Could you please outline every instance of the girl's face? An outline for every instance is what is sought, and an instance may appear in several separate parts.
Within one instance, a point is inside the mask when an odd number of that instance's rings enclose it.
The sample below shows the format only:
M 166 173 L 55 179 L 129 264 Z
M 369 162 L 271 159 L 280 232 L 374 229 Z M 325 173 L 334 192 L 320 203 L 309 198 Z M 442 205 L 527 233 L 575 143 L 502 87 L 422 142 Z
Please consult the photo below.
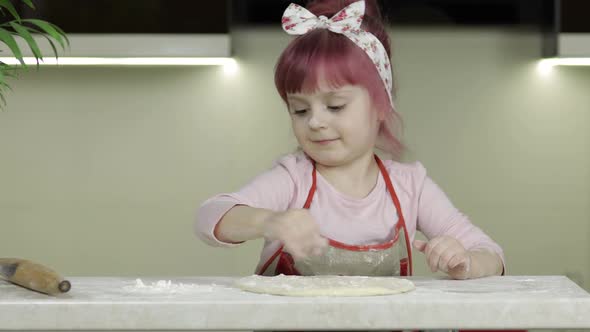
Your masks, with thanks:
M 379 128 L 379 121 L 374 110 L 367 90 L 359 85 L 350 85 L 342 86 L 336 89 L 326 87 L 326 84 L 320 84 L 319 90 L 311 94 L 294 93 L 287 96 L 289 112 L 291 117 L 293 131 L 299 144 L 303 151 L 319 164 L 326 166 L 338 166 L 347 164 L 368 154 L 372 156 Z

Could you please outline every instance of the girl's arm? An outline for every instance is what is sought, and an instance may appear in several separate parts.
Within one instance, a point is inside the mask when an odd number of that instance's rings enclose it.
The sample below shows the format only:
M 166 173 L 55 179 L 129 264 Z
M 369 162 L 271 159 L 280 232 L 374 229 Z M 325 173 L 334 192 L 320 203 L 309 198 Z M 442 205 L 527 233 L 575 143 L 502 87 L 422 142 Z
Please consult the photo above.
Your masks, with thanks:
M 214 232 L 218 239 L 226 242 L 237 243 L 256 238 L 263 237 L 267 239 L 280 241 L 284 246 L 285 251 L 290 253 L 296 260 L 312 255 L 320 254 L 327 247 L 328 241 L 320 235 L 319 227 L 308 209 L 292 209 L 282 212 L 276 212 L 265 209 L 255 208 L 244 206 L 234 206 L 220 221 Z
M 502 248 L 479 228 L 472 224 L 468 218 L 456 208 L 453 205 L 447 196 L 431 179 L 424 175 L 424 179 L 421 188 L 418 209 L 417 227 L 429 240 L 430 248 L 424 248 L 431 269 L 436 268 L 436 262 L 443 265 L 445 259 L 450 260 L 458 251 L 462 265 L 458 269 L 469 264 L 469 272 L 464 272 L 470 278 L 504 274 L 504 260 Z M 444 254 L 439 252 L 448 247 L 455 252 Z M 457 243 L 450 245 L 447 238 L 455 239 Z M 435 247 L 438 247 L 433 256 L 429 256 Z M 439 241 L 443 241 L 442 246 L 435 246 Z M 419 244 L 416 248 L 421 249 Z
M 320 235 L 319 226 L 307 209 L 288 209 L 294 198 L 296 190 L 294 178 L 284 165 L 277 165 L 275 168 L 258 176 L 247 185 L 235 193 L 218 195 L 205 202 L 199 210 L 197 222 L 195 224 L 197 234 L 206 242 L 211 245 L 228 247 L 237 245 L 242 242 L 263 237 L 268 240 L 281 242 L 284 246 L 285 251 L 290 253 L 296 259 L 301 259 L 307 256 L 322 252 L 327 247 L 327 240 Z M 285 161 L 293 171 L 295 159 L 291 158 Z
M 269 219 L 274 212 L 270 210 L 261 208 L 256 208 L 244 205 L 236 205 L 227 212 L 217 224 L 214 230 L 214 235 L 219 241 L 231 243 L 238 243 L 263 237 L 264 235 L 264 227 L 265 221 Z
M 217 195 L 205 201 L 197 211 L 197 216 L 194 226 L 196 235 L 209 245 L 229 247 L 243 241 L 261 237 L 261 223 L 264 218 L 273 211 L 286 211 L 295 194 L 295 183 L 288 170 L 280 164 L 269 170 L 259 175 L 236 192 Z

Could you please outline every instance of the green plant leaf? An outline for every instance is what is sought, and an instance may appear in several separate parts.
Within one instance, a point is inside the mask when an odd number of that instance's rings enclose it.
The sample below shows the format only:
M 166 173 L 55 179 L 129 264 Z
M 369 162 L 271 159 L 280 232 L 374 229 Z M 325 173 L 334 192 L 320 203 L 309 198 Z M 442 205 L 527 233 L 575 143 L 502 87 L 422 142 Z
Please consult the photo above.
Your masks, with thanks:
M 43 37 L 47 40 L 51 47 L 54 55 L 56 59 L 59 58 L 58 53 L 59 55 L 58 50 L 53 39 L 43 31 L 34 27 L 24 27 L 27 28 L 30 32 L 35 33 L 36 33 Z
M 66 42 L 66 45 L 70 46 L 69 45 L 69 40 L 65 31 L 63 30 L 58 26 L 54 24 L 48 22 L 48 24 L 49 24 L 63 37 Z
M 6 78 L 4 77 L 9 77 L 9 75 L 5 75 L 3 70 L 0 70 L 0 89 L 1 91 L 4 87 L 12 91 L 12 89 L 5 81 Z M 13 75 L 10 75 L 10 77 L 13 77 Z
M 19 24 L 14 22 L 10 22 L 10 24 L 20 37 L 21 37 L 26 41 L 34 55 L 37 61 L 37 65 L 39 65 L 39 59 L 42 59 L 43 57 L 39 48 L 36 42 L 31 34 L 27 28 Z
M 4 81 L 3 72 L 4 71 L 0 70 L 0 74 L 2 74 L 1 82 L 0 87 L 0 98 L 1 102 L 0 105 L 0 109 L 3 109 L 6 104 L 6 100 L 4 96 L 4 87 L 9 88 L 7 89 L 12 90 L 10 86 L 6 83 Z
M 7 78 L 18 76 L 17 69 L 27 68 L 20 47 L 13 36 L 18 36 L 24 39 L 31 50 L 37 61 L 37 66 L 39 66 L 39 61 L 43 59 L 43 55 L 33 35 L 38 34 L 47 39 L 51 47 L 56 58 L 58 57 L 57 42 L 64 51 L 70 44 L 66 34 L 61 28 L 47 21 L 36 19 L 29 19 L 23 20 L 10 0 L 0 0 L 0 13 L 8 17 L 7 12 L 16 19 L 0 24 L 0 43 L 4 43 L 10 50 L 13 56 L 20 62 L 21 66 L 15 66 L 9 65 L 0 61 L 0 110 L 3 110 L 6 104 L 6 100 L 4 94 L 6 89 L 13 90 L 6 82 Z M 31 0 L 20 0 L 25 4 L 32 9 L 36 8 Z
M 38 27 L 45 33 L 52 37 L 54 39 L 61 45 L 62 49 L 66 49 L 66 45 L 69 46 L 69 40 L 64 32 L 60 28 L 53 24 L 42 20 L 34 19 L 25 19 L 21 22 L 28 22 Z
M 24 3 L 32 9 L 34 10 L 36 9 L 34 5 L 31 0 L 22 0 Z
M 17 66 L 9 65 L 0 61 L 0 110 L 3 110 L 6 104 L 6 100 L 4 94 L 7 89 L 11 91 L 13 90 L 10 85 L 6 81 L 6 77 L 16 77 L 15 73 L 16 73 Z
M 10 1 L 11 0 L 0 0 L 0 8 L 4 8 L 9 11 L 12 16 L 18 20 L 21 20 L 20 16 L 13 5 Z
M 41 30 L 37 29 L 36 29 L 33 27 L 28 27 L 31 32 L 37 33 L 46 38 L 50 45 L 56 58 L 58 58 L 58 51 L 54 41 L 50 35 L 48 35 Z M 65 39 L 67 40 L 67 44 L 69 47 L 69 40 Z M 65 33 L 64 36 L 66 36 Z
M 2 71 L 3 75 L 5 75 L 7 77 L 15 77 L 18 76 L 12 73 L 12 72 L 16 73 L 16 67 L 14 66 L 9 65 L 0 61 L 0 71 Z
M 58 51 L 53 40 L 48 36 L 46 35 L 41 35 L 46 38 L 50 45 L 56 58 L 58 58 Z
M 18 45 L 10 32 L 5 29 L 1 28 L 0 29 L 0 41 L 4 42 L 10 49 L 13 53 L 14 57 L 18 59 L 22 66 L 26 67 L 22 54 Z
M 1 104 L 0 109 L 3 109 L 4 107 L 7 103 L 5 98 L 2 92 L 0 90 L 0 100 L 2 101 Z

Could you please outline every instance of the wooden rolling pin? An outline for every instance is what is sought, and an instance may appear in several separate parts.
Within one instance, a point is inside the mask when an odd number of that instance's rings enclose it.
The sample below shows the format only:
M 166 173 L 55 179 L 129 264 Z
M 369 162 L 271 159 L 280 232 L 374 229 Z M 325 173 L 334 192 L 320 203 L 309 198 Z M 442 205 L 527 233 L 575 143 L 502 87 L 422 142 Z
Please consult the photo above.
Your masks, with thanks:
M 70 282 L 64 279 L 56 272 L 40 264 L 28 260 L 12 258 L 0 258 L 0 279 L 2 279 L 25 288 L 46 294 L 55 295 L 70 291 L 71 286 Z

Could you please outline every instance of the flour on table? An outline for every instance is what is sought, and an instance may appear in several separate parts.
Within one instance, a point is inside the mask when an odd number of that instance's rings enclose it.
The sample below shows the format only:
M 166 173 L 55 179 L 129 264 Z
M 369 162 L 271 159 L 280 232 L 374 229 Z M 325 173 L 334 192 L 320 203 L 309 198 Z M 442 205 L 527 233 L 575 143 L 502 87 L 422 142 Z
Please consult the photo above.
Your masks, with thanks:
M 415 289 L 414 284 L 409 280 L 393 277 L 338 276 L 292 276 L 280 275 L 271 277 L 254 275 L 243 278 L 237 280 L 234 285 L 238 288 L 249 292 L 290 296 L 364 296 L 387 295 L 403 293 Z
M 216 286 L 215 284 L 207 285 L 191 284 L 175 283 L 170 280 L 161 280 L 154 282 L 149 283 L 145 283 L 140 279 L 136 279 L 135 285 L 126 286 L 122 287 L 127 291 L 133 292 L 150 293 L 180 293 L 203 292 L 212 292 Z

